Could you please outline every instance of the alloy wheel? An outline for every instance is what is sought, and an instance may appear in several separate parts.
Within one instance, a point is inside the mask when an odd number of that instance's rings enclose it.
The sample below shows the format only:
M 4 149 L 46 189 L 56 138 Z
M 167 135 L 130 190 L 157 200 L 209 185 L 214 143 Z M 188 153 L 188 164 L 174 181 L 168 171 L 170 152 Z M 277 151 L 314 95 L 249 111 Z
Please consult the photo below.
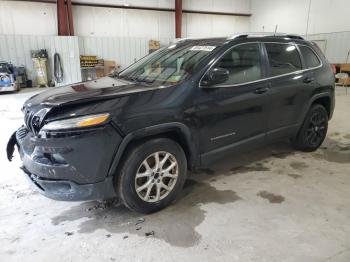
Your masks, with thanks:
M 327 120 L 323 113 L 319 111 L 317 111 L 311 116 L 310 120 L 309 125 L 306 131 L 306 141 L 312 146 L 318 145 L 324 138 L 324 137 L 326 133 L 327 124 Z
M 178 163 L 175 157 L 171 153 L 163 151 L 158 151 L 148 156 L 147 158 L 143 160 L 137 171 L 135 178 L 135 189 L 138 195 L 143 201 L 150 202 L 156 202 L 161 200 L 168 196 L 173 189 L 177 181 L 178 177 L 179 168 Z

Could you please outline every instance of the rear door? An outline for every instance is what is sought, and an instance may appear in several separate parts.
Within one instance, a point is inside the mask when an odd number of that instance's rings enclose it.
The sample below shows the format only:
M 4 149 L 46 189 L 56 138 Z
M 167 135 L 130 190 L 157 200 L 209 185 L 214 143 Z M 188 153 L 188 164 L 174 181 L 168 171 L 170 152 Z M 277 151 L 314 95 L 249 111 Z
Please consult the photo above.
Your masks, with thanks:
M 303 106 L 308 99 L 308 95 L 306 91 L 307 86 L 313 81 L 313 76 L 303 70 L 303 64 L 297 45 L 290 43 L 280 43 L 274 42 L 272 43 L 264 43 L 266 50 L 266 55 L 268 59 L 268 70 L 270 90 L 269 95 L 268 137 L 285 136 L 294 133 L 299 117 L 302 112 Z

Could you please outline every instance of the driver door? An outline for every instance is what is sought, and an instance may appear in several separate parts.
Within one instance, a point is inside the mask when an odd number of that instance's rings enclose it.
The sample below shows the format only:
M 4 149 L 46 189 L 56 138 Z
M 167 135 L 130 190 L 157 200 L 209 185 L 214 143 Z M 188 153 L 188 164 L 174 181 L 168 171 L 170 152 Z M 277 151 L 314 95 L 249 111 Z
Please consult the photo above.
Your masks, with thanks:
M 263 141 L 265 137 L 267 118 L 267 107 L 269 90 L 267 81 L 262 79 L 265 75 L 263 53 L 262 47 L 260 43 L 248 43 L 235 46 L 227 50 L 224 54 L 213 66 L 207 73 L 208 76 L 213 68 L 223 68 L 228 70 L 228 77 L 223 83 L 212 85 L 206 79 L 206 75 L 201 79 L 207 86 L 199 86 L 195 109 L 199 125 L 200 147 L 202 158 L 206 156 L 218 155 L 236 147 L 251 142 L 255 144 Z

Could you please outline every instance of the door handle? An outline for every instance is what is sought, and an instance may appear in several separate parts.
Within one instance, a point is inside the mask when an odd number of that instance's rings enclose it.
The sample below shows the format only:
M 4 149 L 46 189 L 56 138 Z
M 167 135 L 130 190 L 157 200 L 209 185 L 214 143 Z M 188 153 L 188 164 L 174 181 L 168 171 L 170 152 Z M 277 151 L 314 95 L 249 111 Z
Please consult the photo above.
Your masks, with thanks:
M 315 79 L 312 77 L 307 77 L 305 78 L 304 78 L 303 82 L 306 83 L 312 83 Z
M 263 87 L 255 89 L 255 93 L 258 94 L 262 94 L 268 91 L 270 89 L 267 87 Z

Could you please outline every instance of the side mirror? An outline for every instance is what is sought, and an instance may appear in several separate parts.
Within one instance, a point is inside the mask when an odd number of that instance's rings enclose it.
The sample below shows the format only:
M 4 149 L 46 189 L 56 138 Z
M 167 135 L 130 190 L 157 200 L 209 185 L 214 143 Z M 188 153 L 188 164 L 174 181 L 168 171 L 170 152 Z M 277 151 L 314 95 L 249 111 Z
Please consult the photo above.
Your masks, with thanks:
M 206 74 L 201 83 L 202 86 L 206 87 L 210 87 L 218 84 L 223 83 L 228 80 L 229 76 L 229 71 L 226 69 L 218 67 L 214 68 L 213 68 Z

